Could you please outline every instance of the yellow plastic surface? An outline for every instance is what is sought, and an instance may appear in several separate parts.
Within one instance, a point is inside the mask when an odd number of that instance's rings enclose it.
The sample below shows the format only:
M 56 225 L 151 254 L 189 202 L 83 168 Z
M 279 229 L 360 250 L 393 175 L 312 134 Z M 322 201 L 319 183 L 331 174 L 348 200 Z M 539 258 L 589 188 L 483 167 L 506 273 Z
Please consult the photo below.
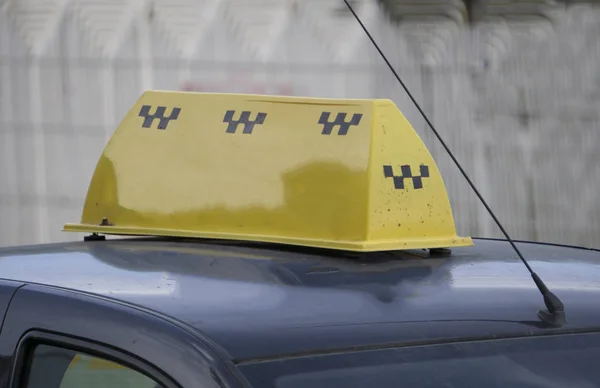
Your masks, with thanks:
M 66 231 L 108 234 L 195 237 L 271 242 L 356 251 L 372 251 L 463 246 L 473 245 L 471 238 L 457 236 L 451 208 L 444 184 L 434 160 L 418 135 L 391 100 L 349 100 L 230 94 L 150 91 L 144 93 L 122 121 L 101 156 L 89 188 L 80 224 L 65 224 Z M 411 178 L 394 178 L 389 174 L 402 175 L 402 167 L 413 175 L 428 174 L 420 180 L 423 187 L 415 186 Z M 241 123 L 236 127 L 230 122 L 242 119 L 255 125 Z M 328 125 L 323 123 L 341 123 L 343 118 L 348 125 Z

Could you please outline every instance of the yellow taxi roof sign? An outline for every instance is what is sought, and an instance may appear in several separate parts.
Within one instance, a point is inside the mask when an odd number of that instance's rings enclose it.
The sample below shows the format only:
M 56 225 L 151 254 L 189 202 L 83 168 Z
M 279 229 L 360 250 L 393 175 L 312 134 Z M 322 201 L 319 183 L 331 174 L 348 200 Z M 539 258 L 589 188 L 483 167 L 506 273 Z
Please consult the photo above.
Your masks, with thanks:
M 80 223 L 65 225 L 65 231 L 126 235 L 143 235 L 216 238 L 268 242 L 357 251 L 372 251 L 463 246 L 473 245 L 471 238 L 457 236 L 451 207 L 441 175 L 429 151 L 395 104 L 389 100 L 334 99 L 211 93 L 149 91 L 144 93 L 127 114 L 113 135 L 100 158 L 90 184 Z

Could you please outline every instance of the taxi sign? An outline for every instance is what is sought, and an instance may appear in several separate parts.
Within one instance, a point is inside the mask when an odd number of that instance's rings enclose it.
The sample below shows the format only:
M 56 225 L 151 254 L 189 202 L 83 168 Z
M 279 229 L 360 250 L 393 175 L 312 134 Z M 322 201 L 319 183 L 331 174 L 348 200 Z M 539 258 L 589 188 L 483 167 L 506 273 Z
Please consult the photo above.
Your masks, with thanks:
M 394 102 L 382 99 L 333 99 L 258 95 L 155 91 L 144 93 L 123 119 L 104 150 L 91 181 L 79 224 L 65 224 L 64 231 L 125 235 L 170 236 L 226 239 L 278 243 L 355 251 L 373 251 L 464 246 L 473 245 L 471 238 L 457 236 L 451 207 L 441 175 L 429 151 Z

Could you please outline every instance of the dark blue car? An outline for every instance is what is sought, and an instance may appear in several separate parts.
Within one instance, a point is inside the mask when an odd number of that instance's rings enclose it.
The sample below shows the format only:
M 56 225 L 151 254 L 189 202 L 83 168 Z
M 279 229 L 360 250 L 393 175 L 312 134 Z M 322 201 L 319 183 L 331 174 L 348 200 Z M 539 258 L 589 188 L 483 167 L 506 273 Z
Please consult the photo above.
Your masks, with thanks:
M 564 303 L 568 322 L 560 327 L 549 326 L 536 317 L 541 304 L 539 291 L 507 242 L 475 239 L 475 247 L 454 248 L 450 254 L 433 254 L 427 250 L 347 255 L 323 250 L 219 241 L 193 241 L 153 238 L 76 242 L 0 250 L 0 306 L 4 316 L 0 338 L 2 386 L 37 388 L 114 387 L 254 387 L 279 388 L 362 387 L 448 387 L 575 388 L 600 386 L 600 372 L 595 363 L 600 353 L 600 251 L 531 243 L 517 243 L 532 266 Z
M 424 144 L 391 100 L 336 100 L 194 93 L 154 92 L 145 94 L 127 114 L 101 156 L 89 188 L 80 223 L 65 225 L 67 231 L 90 233 L 81 241 L 0 249 L 0 308 L 3 318 L 0 334 L 0 388 L 177 388 L 600 388 L 600 250 L 507 240 L 475 239 L 457 236 L 450 204 L 439 170 Z M 129 235 L 120 239 L 106 239 L 104 235 Z

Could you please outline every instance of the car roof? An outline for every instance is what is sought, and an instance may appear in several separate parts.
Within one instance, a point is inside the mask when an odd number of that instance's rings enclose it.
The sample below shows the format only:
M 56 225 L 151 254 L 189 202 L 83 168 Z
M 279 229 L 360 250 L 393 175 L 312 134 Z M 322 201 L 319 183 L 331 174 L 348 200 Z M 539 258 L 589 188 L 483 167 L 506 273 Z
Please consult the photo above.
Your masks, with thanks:
M 536 316 L 538 310 L 544 308 L 543 299 L 526 269 L 508 243 L 500 240 L 475 239 L 475 246 L 453 248 L 450 255 L 436 255 L 424 250 L 366 253 L 354 253 L 268 244 L 156 238 L 133 238 L 101 241 L 73 242 L 0 249 L 0 272 L 5 279 L 56 286 L 102 295 L 138 305 L 170 316 L 201 331 L 235 360 L 252 360 L 336 349 L 451 340 L 460 337 L 512 336 L 546 330 Z M 563 329 L 585 330 L 600 324 L 600 311 L 595 307 L 600 296 L 600 251 L 590 249 L 520 242 L 518 246 L 532 267 L 564 302 L 568 323 Z

